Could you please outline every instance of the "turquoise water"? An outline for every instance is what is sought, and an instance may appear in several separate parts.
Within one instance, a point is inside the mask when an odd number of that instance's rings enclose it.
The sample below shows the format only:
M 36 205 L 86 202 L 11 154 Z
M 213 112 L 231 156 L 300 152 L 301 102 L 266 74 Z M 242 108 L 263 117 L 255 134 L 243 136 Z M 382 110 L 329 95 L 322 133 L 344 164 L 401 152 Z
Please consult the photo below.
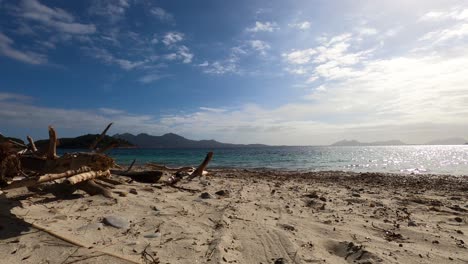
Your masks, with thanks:
M 468 175 L 468 145 L 460 146 L 382 146 L 360 147 L 278 147 L 231 149 L 214 149 L 214 157 L 210 166 L 215 167 L 260 168 L 271 168 L 293 170 L 344 170 L 378 172 L 453 174 L 458 175 Z M 154 162 L 171 166 L 181 166 L 196 165 L 200 163 L 209 149 L 113 149 L 109 154 L 116 159 L 119 164 L 129 164 L 133 159 L 137 159 L 137 164 L 143 164 L 147 162 Z

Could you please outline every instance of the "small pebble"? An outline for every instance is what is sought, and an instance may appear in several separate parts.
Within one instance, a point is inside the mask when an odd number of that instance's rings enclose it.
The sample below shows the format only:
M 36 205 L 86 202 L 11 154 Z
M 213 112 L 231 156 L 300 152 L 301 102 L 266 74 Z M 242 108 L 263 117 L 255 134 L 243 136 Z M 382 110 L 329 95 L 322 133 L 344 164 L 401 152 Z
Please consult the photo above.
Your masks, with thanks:
M 129 228 L 129 221 L 126 219 L 122 217 L 116 216 L 108 216 L 103 219 L 104 224 L 112 226 L 116 228 L 122 229 L 126 229 Z

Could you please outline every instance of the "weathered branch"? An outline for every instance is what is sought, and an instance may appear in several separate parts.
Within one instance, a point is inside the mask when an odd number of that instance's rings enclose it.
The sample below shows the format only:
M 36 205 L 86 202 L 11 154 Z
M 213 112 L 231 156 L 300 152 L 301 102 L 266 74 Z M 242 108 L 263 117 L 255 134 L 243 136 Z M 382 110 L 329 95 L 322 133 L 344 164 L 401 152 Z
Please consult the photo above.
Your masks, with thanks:
M 31 138 L 33 137 L 27 136 L 27 139 L 30 145 L 30 150 L 34 153 L 38 151 L 37 146 L 36 148 L 35 143 L 33 139 Z
M 15 145 L 23 148 L 27 148 L 27 146 L 19 142 L 9 139 L 8 138 L 8 142 L 9 142 Z
M 92 171 L 79 174 L 76 175 L 68 178 L 64 181 L 67 183 L 73 185 L 78 183 L 81 182 L 93 179 L 99 177 L 105 177 L 105 176 L 109 177 L 110 176 L 110 172 L 108 170 L 106 171 Z
M 196 170 L 189 176 L 189 180 L 190 180 L 198 176 L 202 176 L 203 174 L 203 172 L 208 165 L 208 164 L 211 160 L 213 156 L 213 152 L 209 152 L 206 156 L 204 160 Z
M 89 149 L 92 150 L 96 149 L 97 145 L 103 138 L 109 129 L 112 125 L 114 123 L 110 123 L 103 131 L 97 139 L 96 137 L 96 140 L 90 145 Z
M 88 167 L 82 167 L 76 170 L 70 170 L 63 173 L 55 174 L 46 174 L 34 179 L 26 179 L 18 181 L 15 181 L 10 184 L 4 188 L 5 190 L 9 189 L 13 189 L 23 187 L 28 187 L 37 185 L 43 183 L 53 181 L 59 179 L 68 177 L 79 174 L 84 173 L 91 171 L 92 170 Z
M 152 162 L 146 164 L 146 165 L 155 169 L 160 170 L 170 171 L 179 172 L 193 170 L 195 169 L 192 167 L 184 167 L 174 168 L 168 167 L 164 165 L 160 165 L 155 163 L 150 163 Z
M 113 198 L 112 192 L 105 188 L 97 184 L 92 180 L 88 180 L 88 181 L 78 183 L 76 186 L 77 188 L 82 190 L 89 194 L 90 195 L 94 195 L 101 194 L 106 197 L 111 198 Z
M 134 171 L 114 170 L 109 171 L 113 174 L 123 176 L 129 177 L 134 180 L 139 182 L 146 183 L 155 183 L 159 181 L 163 174 L 163 172 L 161 171 L 156 170 L 144 171 Z
M 132 168 L 136 161 L 136 159 L 134 159 L 132 163 L 130 165 L 126 171 L 127 172 L 129 172 Z
M 46 154 L 47 159 L 56 159 L 57 157 L 56 153 L 57 139 L 57 135 L 55 129 L 51 126 L 49 126 L 49 146 L 48 150 L 47 155 Z

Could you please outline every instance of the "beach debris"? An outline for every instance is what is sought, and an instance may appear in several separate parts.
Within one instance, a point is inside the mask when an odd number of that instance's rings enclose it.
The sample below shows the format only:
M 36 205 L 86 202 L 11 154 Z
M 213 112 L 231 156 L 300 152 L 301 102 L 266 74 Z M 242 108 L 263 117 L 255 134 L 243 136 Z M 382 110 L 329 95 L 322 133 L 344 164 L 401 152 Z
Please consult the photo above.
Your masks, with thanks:
M 190 167 L 183 167 L 167 180 L 167 184 L 169 185 L 173 185 L 180 181 L 184 177 L 188 176 L 188 180 L 191 180 L 196 177 L 202 176 L 207 174 L 209 173 L 205 170 L 211 160 L 213 156 L 213 152 L 208 152 L 204 160 L 195 170 L 191 171 L 192 168 L 188 169 Z
M 147 251 L 150 246 L 150 244 L 148 244 L 141 253 L 141 257 L 143 260 L 145 264 L 159 264 L 160 262 L 159 258 L 156 255 L 156 253 L 152 254 Z
M 213 196 L 207 192 L 204 192 L 200 194 L 200 198 L 205 199 L 209 199 L 213 198 Z
M 111 215 L 112 216 L 108 216 L 104 217 L 103 222 L 104 224 L 112 226 L 116 228 L 122 229 L 126 229 L 130 227 L 129 221 L 125 218 L 117 216 Z
M 399 233 L 397 233 L 389 229 L 388 230 L 375 226 L 373 222 L 372 221 L 371 226 L 375 229 L 384 232 L 384 237 L 387 241 L 391 242 L 392 241 L 396 241 L 400 242 L 406 239 Z
M 161 178 L 163 174 L 163 172 L 158 170 L 150 170 L 138 171 L 118 170 L 110 170 L 111 174 L 128 177 L 135 181 L 143 183 L 157 183 Z

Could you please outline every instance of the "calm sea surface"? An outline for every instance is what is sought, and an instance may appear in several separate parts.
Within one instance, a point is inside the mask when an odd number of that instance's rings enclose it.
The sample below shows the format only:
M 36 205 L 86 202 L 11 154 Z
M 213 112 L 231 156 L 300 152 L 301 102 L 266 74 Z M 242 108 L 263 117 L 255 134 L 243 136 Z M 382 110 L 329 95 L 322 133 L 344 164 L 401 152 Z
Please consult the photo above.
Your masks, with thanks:
M 311 146 L 303 147 L 279 147 L 257 148 L 227 149 L 214 149 L 214 157 L 210 167 L 264 168 L 272 168 L 292 170 L 342 170 L 380 172 L 452 174 L 457 175 L 468 175 L 468 144 L 459 146 L 383 146 L 361 147 L 335 147 L 325 146 L 315 147 Z M 120 164 L 129 164 L 133 159 L 137 159 L 137 164 L 143 164 L 147 162 L 154 162 L 171 166 L 192 165 L 198 165 L 210 149 L 116 149 L 109 153 Z

